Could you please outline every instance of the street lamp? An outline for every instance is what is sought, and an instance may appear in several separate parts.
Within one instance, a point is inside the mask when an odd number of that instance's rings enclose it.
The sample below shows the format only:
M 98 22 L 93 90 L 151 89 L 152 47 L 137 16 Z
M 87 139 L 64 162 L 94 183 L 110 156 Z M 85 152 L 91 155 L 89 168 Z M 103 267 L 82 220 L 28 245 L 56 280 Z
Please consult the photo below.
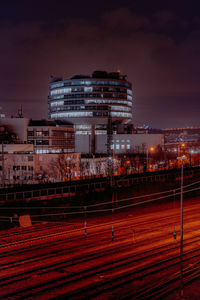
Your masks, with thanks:
M 180 206 L 181 210 L 180 223 L 180 255 L 182 259 L 183 249 L 183 162 L 186 158 L 186 156 L 184 155 L 181 157 L 179 157 L 177 158 L 181 160 L 181 182 L 180 199 Z
M 180 295 L 182 300 L 183 292 L 183 267 L 182 263 L 183 255 L 183 160 L 187 159 L 186 158 L 186 156 L 184 154 L 182 157 L 178 157 L 176 158 L 181 160 L 181 182 L 180 199 L 180 207 L 181 211 L 180 216 L 180 264 L 180 278 L 181 282 L 180 291 L 181 294 Z
M 146 159 L 146 166 L 148 172 L 149 164 L 148 162 L 149 158 L 149 152 L 153 152 L 154 151 L 154 147 L 152 146 L 148 148 L 147 146 Z
M 4 167 L 5 169 L 4 162 L 5 164 L 4 159 L 4 145 L 3 140 L 1 144 L 2 144 L 1 161 L 2 159 L 2 185 L 3 189 L 5 185 L 5 172 Z
M 178 153 L 177 153 L 179 157 L 180 154 L 181 156 L 185 148 L 186 144 L 184 142 L 178 145 Z M 181 152 L 181 150 L 182 150 L 182 151 Z

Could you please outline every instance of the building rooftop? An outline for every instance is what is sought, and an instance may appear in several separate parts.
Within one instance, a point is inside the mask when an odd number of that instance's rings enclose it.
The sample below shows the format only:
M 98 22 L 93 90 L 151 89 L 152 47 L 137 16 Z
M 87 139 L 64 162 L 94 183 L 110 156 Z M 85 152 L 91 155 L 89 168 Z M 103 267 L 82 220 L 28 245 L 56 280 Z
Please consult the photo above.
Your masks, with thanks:
M 29 126 L 58 126 L 56 125 L 63 126 L 72 126 L 74 125 L 70 122 L 58 120 L 54 121 L 44 120 L 46 119 L 42 120 L 33 120 L 31 119 L 29 123 Z
M 90 77 L 90 75 L 86 75 L 80 74 L 75 75 L 68 80 L 79 79 L 97 79 L 111 79 L 122 80 L 126 80 L 127 75 L 121 75 L 119 70 L 116 72 L 115 72 L 97 71 L 99 70 L 95 71 L 94 71 Z M 64 80 L 60 77 L 55 77 L 51 76 L 51 83 Z

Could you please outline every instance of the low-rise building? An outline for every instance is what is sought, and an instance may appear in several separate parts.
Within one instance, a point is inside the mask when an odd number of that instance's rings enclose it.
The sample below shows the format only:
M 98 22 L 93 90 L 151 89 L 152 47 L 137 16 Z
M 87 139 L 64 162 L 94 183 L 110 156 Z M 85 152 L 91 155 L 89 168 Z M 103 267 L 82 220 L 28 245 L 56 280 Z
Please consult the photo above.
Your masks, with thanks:
M 72 153 L 75 151 L 74 132 L 73 126 L 70 125 L 64 126 L 56 124 L 56 122 L 52 121 L 40 120 L 42 121 L 36 121 L 30 120 L 29 125 L 27 129 L 27 142 L 34 145 L 35 154 L 36 153 L 40 154 L 45 153 Z
M 33 151 L 33 145 L 23 144 L 2 144 L 1 150 L 0 161 L 0 170 L 1 186 L 11 185 L 16 184 L 30 184 L 35 182 L 35 159 Z
M 157 147 L 159 144 L 162 148 L 164 145 L 164 138 L 163 134 L 113 134 L 111 141 L 111 148 L 115 154 L 136 153 L 142 153 L 146 152 L 149 147 Z M 78 151 L 82 153 L 92 153 L 92 146 L 91 135 L 75 135 L 75 152 Z M 95 153 L 99 153 L 107 154 L 107 134 L 105 135 L 95 135 Z
M 6 186 L 18 184 L 34 184 L 44 182 L 59 182 L 76 179 L 80 177 L 80 153 L 46 154 L 39 154 L 33 153 L 33 145 L 21 144 L 18 145 L 11 144 L 7 145 L 4 145 L 4 149 L 0 157 L 0 186 Z
M 80 177 L 80 153 L 64 153 L 60 154 L 56 153 L 58 154 L 35 154 L 35 177 L 37 181 L 52 182 L 60 182 L 77 179 Z

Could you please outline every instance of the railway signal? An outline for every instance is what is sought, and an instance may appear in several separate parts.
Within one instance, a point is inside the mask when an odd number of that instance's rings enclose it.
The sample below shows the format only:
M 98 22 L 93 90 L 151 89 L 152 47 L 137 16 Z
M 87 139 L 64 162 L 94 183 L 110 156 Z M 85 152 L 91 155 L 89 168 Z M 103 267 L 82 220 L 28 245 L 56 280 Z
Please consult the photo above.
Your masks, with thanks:
M 176 237 L 175 225 L 174 227 L 173 233 L 174 237 L 174 241 L 176 245 L 177 242 Z
M 112 241 L 114 241 L 114 226 L 112 224 Z
M 87 224 L 85 220 L 85 233 L 84 231 L 85 237 L 87 237 Z

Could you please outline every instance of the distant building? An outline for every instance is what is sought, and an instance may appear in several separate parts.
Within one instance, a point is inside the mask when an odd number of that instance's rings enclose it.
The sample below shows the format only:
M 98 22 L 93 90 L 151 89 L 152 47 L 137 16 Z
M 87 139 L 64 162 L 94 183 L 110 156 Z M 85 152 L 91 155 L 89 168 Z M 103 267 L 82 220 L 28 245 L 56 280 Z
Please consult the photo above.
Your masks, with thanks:
M 21 144 L 19 145 L 5 145 L 4 149 L 3 158 L 0 163 L 0 186 L 5 186 L 19 184 L 34 184 L 42 182 L 60 182 L 64 181 L 71 180 L 80 176 L 80 153 L 46 154 L 37 154 L 33 153 L 33 145 L 25 145 Z
M 91 76 L 77 75 L 69 79 L 64 80 L 61 78 L 51 78 L 50 89 L 48 100 L 48 111 L 50 120 L 67 120 L 75 125 L 75 130 L 80 134 L 95 131 L 96 134 L 100 134 L 107 129 L 108 118 L 109 114 L 112 118 L 112 122 L 125 123 L 131 123 L 132 119 L 132 106 L 133 102 L 132 91 L 132 84 L 126 80 L 126 76 L 122 75 L 118 72 L 108 73 L 104 71 L 95 71 Z
M 75 148 L 74 130 L 72 125 L 66 124 L 58 124 L 53 121 L 44 121 L 46 120 L 34 121 L 23 117 L 17 118 L 2 118 L 0 126 L 0 139 L 1 143 L 0 148 L 0 185 L 2 186 L 16 184 L 38 183 L 42 180 L 51 181 L 55 182 L 78 176 L 79 172 L 79 162 L 80 154 L 78 153 L 74 154 Z
M 23 144 L 2 144 L 1 148 L 0 171 L 0 185 L 3 186 L 10 184 L 25 184 L 34 182 L 35 166 L 33 150 L 33 145 Z
M 71 153 L 75 151 L 74 129 L 72 125 L 68 123 L 57 122 L 53 121 L 39 120 L 33 120 L 26 118 L 13 117 L 13 118 L 1 118 L 0 130 L 2 127 L 2 131 L 0 131 L 0 137 L 5 135 L 8 130 L 15 135 L 15 138 L 18 143 L 24 143 L 33 144 L 33 151 L 36 153 Z M 4 142 L 8 142 L 7 141 L 4 136 L 3 140 Z M 5 126 L 8 129 L 5 131 Z
M 47 182 L 61 182 L 76 179 L 80 176 L 80 161 L 81 157 L 80 153 L 64 153 L 60 154 L 56 153 L 58 154 L 41 154 L 35 155 L 35 176 L 36 180 Z
M 135 153 L 142 153 L 146 152 L 147 148 L 152 147 L 157 147 L 159 144 L 163 149 L 164 145 L 164 134 L 113 134 L 110 147 L 112 151 L 116 154 Z M 92 153 L 92 143 L 90 135 L 75 135 L 75 144 L 76 146 L 75 151 L 78 151 L 82 153 Z M 100 153 L 105 154 L 107 153 L 107 135 L 95 135 L 95 145 L 96 153 Z
M 56 122 L 43 120 L 37 121 L 30 120 L 29 125 L 27 129 L 27 142 L 34 145 L 35 153 L 71 153 L 75 151 L 74 131 L 73 126 L 68 125 L 64 126 L 56 124 Z

